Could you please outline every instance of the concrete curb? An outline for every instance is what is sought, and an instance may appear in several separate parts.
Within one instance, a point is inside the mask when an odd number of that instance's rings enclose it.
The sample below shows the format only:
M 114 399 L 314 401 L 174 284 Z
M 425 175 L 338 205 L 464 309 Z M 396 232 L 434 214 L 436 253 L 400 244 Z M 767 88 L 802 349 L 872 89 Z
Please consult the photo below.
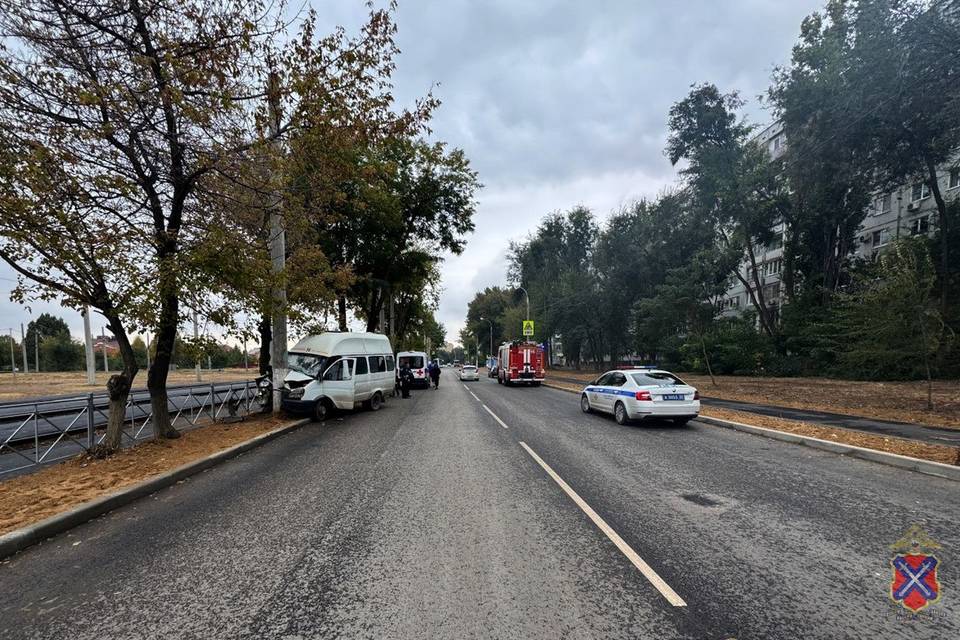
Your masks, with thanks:
M 710 425 L 739 431 L 791 443 L 803 445 L 841 455 L 853 457 L 960 482 L 960 466 L 951 465 L 850 445 L 830 441 L 722 419 L 699 415 L 696 421 Z M 572 393 L 579 393 L 576 391 L 544 382 L 544 386 Z
M 726 428 L 787 442 L 799 444 L 841 455 L 853 457 L 956 481 L 960 481 L 960 467 L 866 448 L 834 442 L 817 438 L 790 433 L 701 415 L 696 421 L 719 427 Z
M 143 497 L 175 484 L 181 480 L 217 465 L 310 423 L 310 418 L 296 421 L 195 461 L 186 464 L 140 483 L 80 505 L 70 510 L 0 536 L 0 560 L 26 548 Z

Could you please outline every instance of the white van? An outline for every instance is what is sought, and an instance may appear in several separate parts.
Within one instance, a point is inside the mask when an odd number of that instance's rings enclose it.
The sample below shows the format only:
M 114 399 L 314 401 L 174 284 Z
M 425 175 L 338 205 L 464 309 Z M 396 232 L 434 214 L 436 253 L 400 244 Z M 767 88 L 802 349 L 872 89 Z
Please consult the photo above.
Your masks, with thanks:
M 414 380 L 413 385 L 428 388 L 430 385 L 430 380 L 427 369 L 430 360 L 425 352 L 412 351 L 397 352 L 397 366 L 398 368 L 405 364 L 408 366 L 413 374 Z
M 288 370 L 281 393 L 283 409 L 295 413 L 308 413 L 318 420 L 324 420 L 333 409 L 348 410 L 362 405 L 372 410 L 379 409 L 388 393 L 393 391 L 396 367 L 389 339 L 382 334 L 368 333 L 341 333 L 332 332 L 306 337 L 298 342 L 288 353 Z

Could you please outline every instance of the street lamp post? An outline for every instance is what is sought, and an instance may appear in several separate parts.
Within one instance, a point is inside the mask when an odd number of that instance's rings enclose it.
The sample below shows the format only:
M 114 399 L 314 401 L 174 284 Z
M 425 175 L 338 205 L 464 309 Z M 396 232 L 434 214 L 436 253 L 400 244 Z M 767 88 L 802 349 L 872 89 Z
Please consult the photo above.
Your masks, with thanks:
M 493 350 L 493 321 L 482 317 L 479 320 L 488 322 L 490 325 L 490 348 L 489 352 L 488 357 L 492 356 Z

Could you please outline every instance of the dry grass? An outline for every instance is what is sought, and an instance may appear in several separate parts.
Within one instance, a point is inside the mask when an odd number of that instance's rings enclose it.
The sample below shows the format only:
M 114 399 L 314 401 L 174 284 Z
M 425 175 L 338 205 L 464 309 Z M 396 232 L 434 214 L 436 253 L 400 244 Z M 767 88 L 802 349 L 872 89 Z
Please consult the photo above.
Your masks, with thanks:
M 28 398 L 76 393 L 104 392 L 109 375 L 98 371 L 96 386 L 86 385 L 86 372 L 41 372 L 27 374 L 19 373 L 14 376 L 9 373 L 0 374 L 0 401 L 10 401 Z M 255 378 L 258 374 L 257 369 L 252 368 L 247 370 L 239 369 L 230 369 L 207 371 L 202 371 L 201 378 L 203 383 L 238 381 Z M 168 381 L 170 385 L 196 383 L 196 375 L 194 370 L 170 371 Z M 142 388 L 146 387 L 146 371 L 140 371 L 135 379 L 134 388 Z
M 678 374 L 686 381 L 699 389 L 702 395 L 721 399 L 743 401 L 801 409 L 816 410 L 893 421 L 960 428 L 960 381 L 935 381 L 933 389 L 934 410 L 926 410 L 927 389 L 925 382 L 873 382 L 851 381 L 820 378 L 778 378 L 717 376 L 718 387 L 713 386 L 708 376 L 693 374 Z M 587 381 L 595 379 L 596 373 L 580 373 L 569 371 L 556 371 L 555 375 Z
M 125 449 L 106 459 L 93 459 L 84 454 L 34 473 L 9 479 L 0 483 L 0 535 L 68 510 L 87 502 L 235 445 L 289 423 L 290 421 L 267 417 L 235 423 L 218 423 L 184 433 L 179 439 L 159 442 L 149 442 L 129 449 Z
M 953 465 L 960 465 L 960 447 L 924 443 L 900 438 L 892 438 L 848 429 L 820 426 L 798 421 L 787 420 L 745 412 L 708 407 L 701 408 L 702 415 L 821 439 L 886 452 Z M 568 391 L 579 392 L 581 388 L 572 384 L 553 381 L 546 385 Z
M 816 438 L 920 459 L 960 466 L 960 447 L 925 443 L 906 439 L 887 437 L 853 430 L 825 427 L 802 422 L 782 419 L 738 411 L 706 407 L 701 410 L 702 415 Z

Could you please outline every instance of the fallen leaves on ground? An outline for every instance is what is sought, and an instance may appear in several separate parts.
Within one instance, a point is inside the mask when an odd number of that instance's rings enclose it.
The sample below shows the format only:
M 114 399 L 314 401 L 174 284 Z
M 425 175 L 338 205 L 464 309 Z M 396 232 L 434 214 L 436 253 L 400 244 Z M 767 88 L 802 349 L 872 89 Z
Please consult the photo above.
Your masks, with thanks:
M 0 535 L 73 508 L 84 503 L 238 444 L 289 423 L 289 419 L 265 417 L 230 423 L 216 423 L 183 433 L 179 439 L 145 443 L 121 451 L 105 459 L 95 459 L 85 454 L 29 474 L 0 481 Z
M 677 374 L 685 381 L 697 388 L 703 396 L 799 409 L 813 410 L 908 423 L 960 428 L 960 380 L 938 380 L 933 383 L 933 410 L 926 410 L 927 386 L 924 381 L 884 382 L 853 381 L 822 378 L 777 378 L 734 376 L 716 376 L 718 386 L 713 386 L 708 376 L 693 374 Z M 585 384 L 594 380 L 598 374 L 564 370 L 551 370 L 548 374 L 580 380 Z
M 700 411 L 702 415 L 815 438 L 931 461 L 960 466 L 960 447 L 924 443 L 906 439 L 884 436 L 846 429 L 825 427 L 803 422 L 788 420 L 745 412 L 705 407 Z
M 906 439 L 887 437 L 848 429 L 825 427 L 803 422 L 764 416 L 752 413 L 703 406 L 700 413 L 703 415 L 796 434 L 803 435 L 845 444 L 953 465 L 960 465 L 960 448 L 951 446 L 922 443 Z M 581 388 L 574 384 L 551 381 L 546 385 L 569 391 L 579 392 Z

